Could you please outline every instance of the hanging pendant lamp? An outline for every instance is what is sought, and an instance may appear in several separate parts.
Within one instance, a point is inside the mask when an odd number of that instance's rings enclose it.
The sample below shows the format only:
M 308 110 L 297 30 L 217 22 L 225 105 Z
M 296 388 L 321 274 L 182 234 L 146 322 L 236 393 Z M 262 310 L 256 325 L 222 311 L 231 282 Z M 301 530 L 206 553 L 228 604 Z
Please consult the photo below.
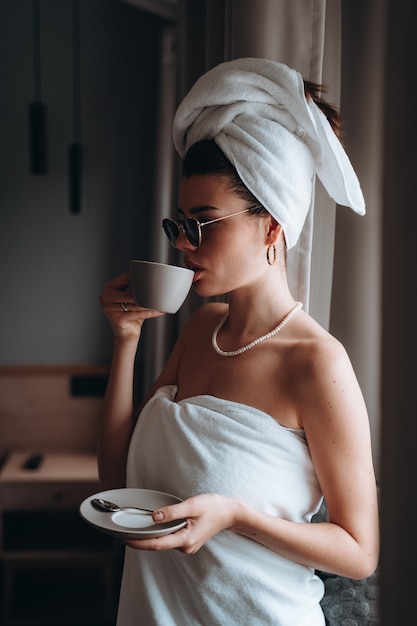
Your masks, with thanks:
M 86 197 L 87 193 L 86 184 L 87 158 L 86 146 L 82 145 L 81 120 L 81 88 L 80 65 L 80 31 L 79 8 L 79 0 L 72 0 L 73 44 L 73 140 L 68 147 L 69 202 L 70 213 L 79 214 L 85 210 L 86 206 Z
M 30 172 L 35 175 L 42 175 L 48 173 L 48 139 L 47 116 L 47 105 L 41 101 L 41 53 L 40 30 L 40 13 L 39 0 L 33 0 L 33 57 L 34 61 L 33 65 L 34 71 L 34 101 L 30 103 L 28 112 L 29 118 L 29 144 Z

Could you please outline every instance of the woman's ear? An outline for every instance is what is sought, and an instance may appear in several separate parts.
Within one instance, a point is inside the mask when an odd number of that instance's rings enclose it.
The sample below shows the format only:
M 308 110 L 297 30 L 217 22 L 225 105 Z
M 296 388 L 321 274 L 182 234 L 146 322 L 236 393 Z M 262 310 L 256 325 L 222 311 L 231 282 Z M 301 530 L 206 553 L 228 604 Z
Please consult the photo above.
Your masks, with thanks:
M 282 232 L 282 226 L 278 223 L 276 219 L 270 216 L 267 223 L 266 242 L 268 245 L 277 242 L 279 236 Z

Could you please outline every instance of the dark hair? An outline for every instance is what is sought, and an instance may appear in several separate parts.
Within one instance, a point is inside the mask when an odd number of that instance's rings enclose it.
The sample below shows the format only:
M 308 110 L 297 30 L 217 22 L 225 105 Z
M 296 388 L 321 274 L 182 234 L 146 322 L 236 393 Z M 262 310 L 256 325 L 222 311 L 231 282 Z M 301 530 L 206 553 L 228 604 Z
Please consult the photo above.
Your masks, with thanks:
M 217 175 L 227 180 L 231 191 L 235 193 L 244 200 L 247 201 L 251 208 L 251 212 L 255 213 L 266 212 L 262 205 L 243 183 L 238 174 L 235 168 L 225 156 L 214 140 L 202 140 L 192 145 L 187 152 L 182 163 L 182 176 L 188 178 L 194 175 Z
M 327 86 L 322 84 L 317 83 L 310 81 L 304 80 L 304 90 L 307 100 L 312 99 L 326 117 L 335 134 L 343 145 L 343 121 L 337 109 L 327 101 L 322 98 L 322 94 L 327 92 Z
M 182 176 L 188 178 L 194 175 L 217 175 L 225 178 L 228 182 L 231 190 L 247 202 L 251 209 L 251 213 L 258 214 L 268 213 L 264 207 L 242 182 L 235 168 L 225 156 L 213 139 L 199 141 L 191 146 L 184 157 L 182 164 Z M 337 137 L 341 140 L 342 121 L 337 109 L 321 98 L 322 93 L 326 92 L 327 88 L 323 85 L 308 81 L 304 81 L 304 89 L 307 100 L 312 99 L 327 118 Z

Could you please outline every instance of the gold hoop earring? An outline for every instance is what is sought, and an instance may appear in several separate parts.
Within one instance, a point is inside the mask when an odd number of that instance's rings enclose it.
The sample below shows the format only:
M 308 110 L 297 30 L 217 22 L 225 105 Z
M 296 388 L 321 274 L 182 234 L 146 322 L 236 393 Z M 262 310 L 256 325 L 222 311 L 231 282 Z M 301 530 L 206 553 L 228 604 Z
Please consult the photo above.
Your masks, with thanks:
M 267 249 L 267 251 L 266 255 L 268 264 L 271 266 L 275 264 L 277 259 L 277 252 L 275 244 L 270 244 Z

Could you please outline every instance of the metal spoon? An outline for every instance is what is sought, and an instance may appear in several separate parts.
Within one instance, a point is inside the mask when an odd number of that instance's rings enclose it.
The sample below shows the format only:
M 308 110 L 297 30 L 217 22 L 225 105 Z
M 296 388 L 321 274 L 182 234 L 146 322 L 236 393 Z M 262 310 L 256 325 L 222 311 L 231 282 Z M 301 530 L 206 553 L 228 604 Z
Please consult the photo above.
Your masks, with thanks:
M 153 513 L 153 510 L 145 509 L 141 507 L 129 506 L 125 506 L 121 507 L 118 505 L 107 500 L 99 498 L 91 499 L 91 503 L 93 507 L 103 512 L 115 512 L 127 510 L 134 510 L 142 513 L 147 516 L 149 513 Z

